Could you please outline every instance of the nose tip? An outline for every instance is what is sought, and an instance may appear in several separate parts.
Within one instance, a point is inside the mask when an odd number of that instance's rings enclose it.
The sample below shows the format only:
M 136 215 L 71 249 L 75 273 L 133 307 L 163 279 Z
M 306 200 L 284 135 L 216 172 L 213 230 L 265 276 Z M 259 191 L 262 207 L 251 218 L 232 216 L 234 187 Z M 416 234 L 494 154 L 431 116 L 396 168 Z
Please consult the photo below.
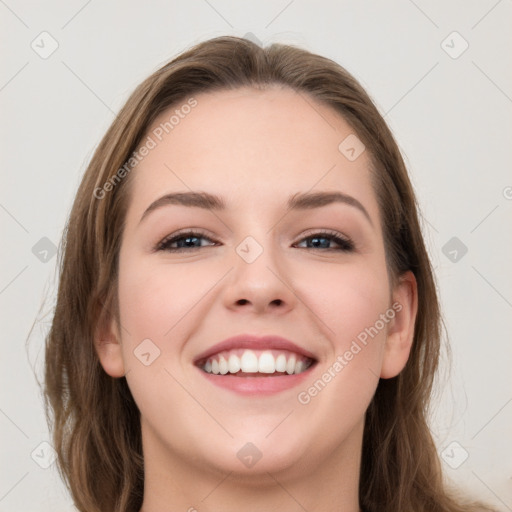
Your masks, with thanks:
M 246 241 L 238 245 L 235 258 L 235 269 L 229 279 L 229 283 L 225 291 L 225 305 L 229 308 L 247 311 L 251 309 L 259 313 L 267 311 L 283 311 L 293 307 L 294 294 L 286 283 L 286 270 L 279 258 L 279 253 L 268 247 L 264 247 L 252 237 L 246 237 Z M 240 253 L 239 248 L 248 250 Z

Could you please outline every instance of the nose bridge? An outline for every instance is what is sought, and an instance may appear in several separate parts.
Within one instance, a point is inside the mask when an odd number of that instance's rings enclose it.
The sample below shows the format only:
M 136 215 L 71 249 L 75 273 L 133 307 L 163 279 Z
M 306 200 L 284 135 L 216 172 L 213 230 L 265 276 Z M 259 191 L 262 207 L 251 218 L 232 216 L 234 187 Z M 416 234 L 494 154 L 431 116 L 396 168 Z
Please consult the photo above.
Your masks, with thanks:
M 272 232 L 266 232 L 260 225 L 259 229 L 251 231 L 255 234 L 245 236 L 235 247 L 233 259 L 234 270 L 231 274 L 229 286 L 225 296 L 228 307 L 243 305 L 250 306 L 260 311 L 269 307 L 278 305 L 282 308 L 292 307 L 293 294 L 290 289 L 285 275 L 283 275 L 283 256 Z
M 247 214 L 241 216 L 239 223 L 234 226 L 235 234 L 239 241 L 235 245 L 235 252 L 236 256 L 235 260 L 236 272 L 243 271 L 250 273 L 257 269 L 259 271 L 264 269 L 268 272 L 266 265 L 271 266 L 276 265 L 279 258 L 279 250 L 273 227 L 271 223 L 273 219 L 269 211 L 261 211 L 261 206 L 259 207 L 250 199 L 245 206 Z M 264 197 L 260 192 L 259 197 Z M 245 221 L 241 220 L 245 217 Z

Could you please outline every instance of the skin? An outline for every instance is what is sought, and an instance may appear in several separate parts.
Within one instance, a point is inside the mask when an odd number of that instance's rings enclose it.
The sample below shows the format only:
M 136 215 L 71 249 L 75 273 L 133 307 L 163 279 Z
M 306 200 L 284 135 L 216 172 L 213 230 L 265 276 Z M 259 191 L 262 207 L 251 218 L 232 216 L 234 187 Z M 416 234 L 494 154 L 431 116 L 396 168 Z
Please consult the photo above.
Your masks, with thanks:
M 97 351 L 105 372 L 114 377 L 125 376 L 139 408 L 146 470 L 143 512 L 200 510 L 205 511 L 359 511 L 358 487 L 364 415 L 380 378 L 395 377 L 403 368 L 409 356 L 417 307 L 416 281 L 408 271 L 392 289 L 388 278 L 377 198 L 371 184 L 367 150 L 351 162 L 337 148 L 353 130 L 334 110 L 287 88 L 274 86 L 264 91 L 247 88 L 196 95 L 198 104 L 144 159 L 130 175 L 131 196 L 120 253 L 118 292 L 121 330 L 113 319 L 97 338 Z M 278 334 L 315 353 L 318 363 L 304 385 L 269 396 L 242 396 L 210 384 L 191 362 L 198 354 L 222 340 L 240 333 Z M 343 355 L 356 337 L 398 301 L 402 309 L 306 406 L 296 398 L 332 366 L 338 355 Z M 292 193 L 338 190 L 357 199 L 367 209 L 371 222 L 354 206 L 338 203 L 304 211 L 286 210 L 286 202 Z M 204 191 L 221 196 L 228 206 L 224 212 L 174 205 L 157 208 L 140 221 L 147 206 L 166 193 Z M 185 228 L 202 229 L 208 238 L 197 241 L 198 248 L 175 253 L 152 250 L 163 238 Z M 337 244 L 321 238 L 328 248 L 314 248 L 306 237 L 327 229 L 336 231 L 354 240 L 354 252 L 336 251 Z M 263 247 L 262 255 L 249 264 L 234 249 L 249 235 Z M 161 353 L 148 367 L 133 354 L 138 345 L 148 337 Z M 236 454 L 247 442 L 253 443 L 263 456 L 251 469 L 244 466 Z M 158 118 L 149 132 L 170 116 L 168 111 Z

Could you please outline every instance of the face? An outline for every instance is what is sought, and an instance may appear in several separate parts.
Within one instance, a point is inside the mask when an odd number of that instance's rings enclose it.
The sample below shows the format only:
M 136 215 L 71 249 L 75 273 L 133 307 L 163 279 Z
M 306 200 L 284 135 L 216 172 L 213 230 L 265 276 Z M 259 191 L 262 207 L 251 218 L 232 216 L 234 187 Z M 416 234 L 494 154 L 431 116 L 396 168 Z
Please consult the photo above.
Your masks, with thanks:
M 162 114 L 148 133 L 156 143 L 130 175 L 131 196 L 120 250 L 118 291 L 121 330 L 112 329 L 99 355 L 107 374 L 125 377 L 141 413 L 144 449 L 170 464 L 184 459 L 200 468 L 254 474 L 258 472 L 300 471 L 306 461 L 310 468 L 342 455 L 361 438 L 364 416 L 380 378 L 394 376 L 404 367 L 410 348 L 411 286 L 390 289 L 377 199 L 370 180 L 369 155 L 363 149 L 350 126 L 330 108 L 286 88 L 274 87 L 262 92 L 249 88 L 196 95 L 196 106 L 183 110 L 167 135 L 161 127 L 180 105 Z M 192 192 L 215 195 L 219 203 L 200 201 Z

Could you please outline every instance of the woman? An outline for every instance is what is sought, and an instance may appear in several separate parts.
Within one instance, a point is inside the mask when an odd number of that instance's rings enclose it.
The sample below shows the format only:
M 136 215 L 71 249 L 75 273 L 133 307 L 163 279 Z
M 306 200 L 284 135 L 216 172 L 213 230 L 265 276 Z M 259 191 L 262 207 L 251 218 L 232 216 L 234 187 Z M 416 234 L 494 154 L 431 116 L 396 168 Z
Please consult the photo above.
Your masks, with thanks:
M 101 142 L 84 176 L 67 226 L 56 309 L 46 351 L 46 396 L 60 467 L 80 511 L 279 510 L 395 512 L 486 510 L 483 506 L 459 503 L 446 489 L 426 416 L 439 354 L 441 321 L 433 274 L 421 234 L 415 197 L 398 146 L 376 107 L 355 79 L 336 63 L 292 46 L 274 45 L 264 49 L 242 38 L 222 37 L 199 44 L 158 70 L 135 90 Z

